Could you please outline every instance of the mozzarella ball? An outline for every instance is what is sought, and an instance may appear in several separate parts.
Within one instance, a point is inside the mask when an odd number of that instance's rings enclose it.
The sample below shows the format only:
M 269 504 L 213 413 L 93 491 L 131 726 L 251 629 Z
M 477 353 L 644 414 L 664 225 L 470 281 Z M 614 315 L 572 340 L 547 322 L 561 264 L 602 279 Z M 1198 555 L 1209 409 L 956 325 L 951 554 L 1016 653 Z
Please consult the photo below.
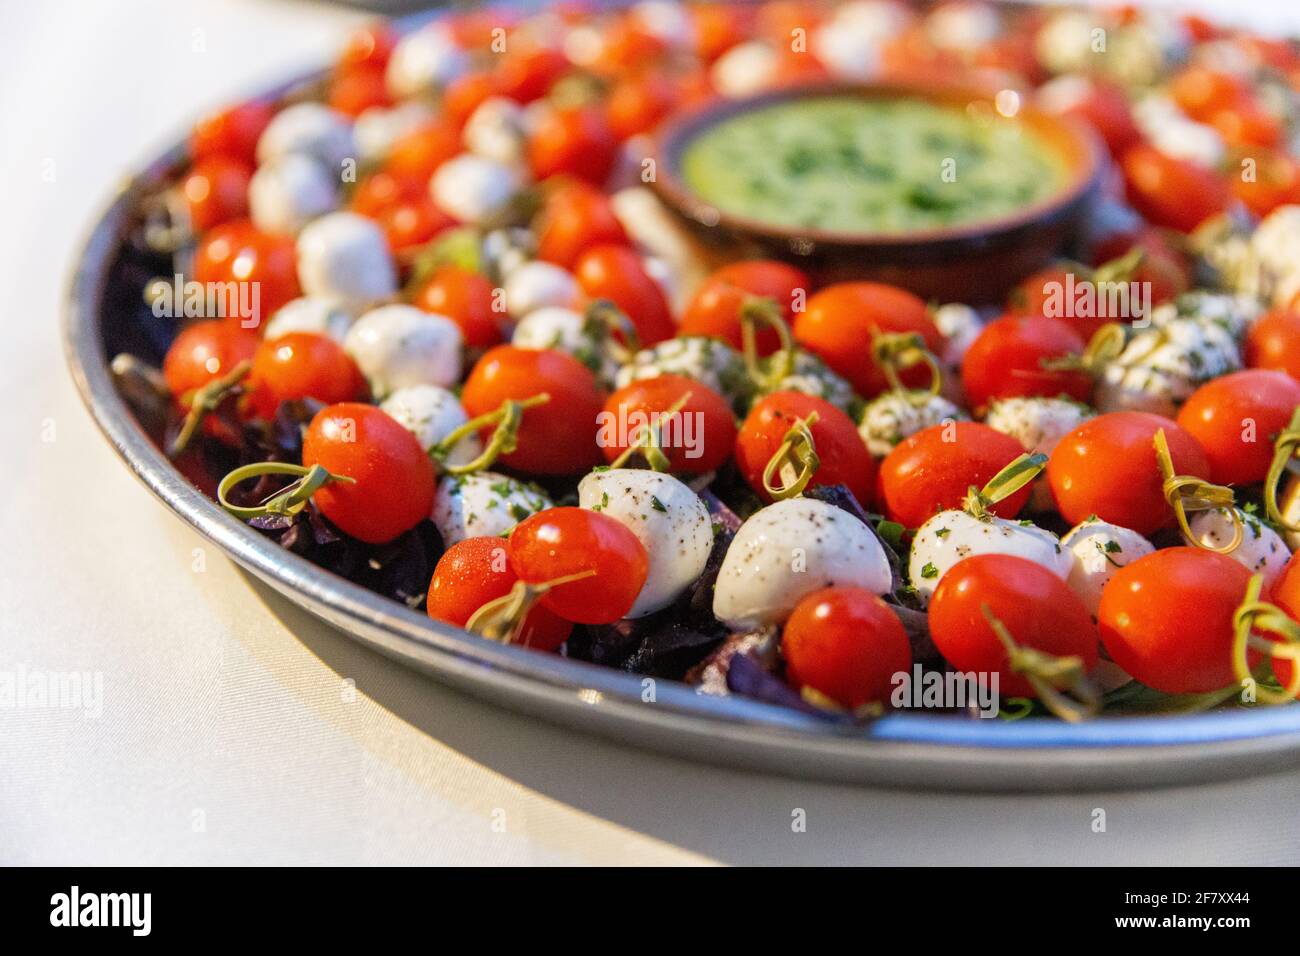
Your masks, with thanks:
M 301 332 L 325 335 L 341 343 L 353 322 L 353 316 L 335 300 L 319 296 L 304 296 L 290 301 L 274 313 L 265 328 L 265 338 L 274 339 L 290 333 Z
M 889 390 L 868 402 L 863 411 L 858 430 L 870 452 L 877 457 L 885 456 L 904 439 L 925 428 L 950 420 L 967 420 L 967 414 L 953 403 L 940 396 L 934 396 L 924 392 L 902 392 Z
M 524 156 L 526 144 L 526 134 L 524 122 L 524 108 L 514 101 L 506 97 L 494 96 L 487 99 L 471 114 L 464 127 L 463 134 L 464 145 L 470 152 L 506 165 L 518 164 Z
M 1300 205 L 1286 205 L 1276 209 L 1261 221 L 1250 239 L 1250 250 L 1254 264 L 1255 277 L 1247 290 L 1269 300 L 1275 306 L 1286 307 L 1296 295 L 1300 295 Z
M 1050 455 L 1062 437 L 1093 415 L 1091 409 L 1080 403 L 1063 398 L 1027 397 L 1013 397 L 995 400 L 990 406 L 984 423 L 997 431 L 1015 438 L 1026 452 Z
M 863 80 L 876 76 L 882 45 L 906 27 L 911 17 L 905 9 L 887 0 L 865 0 L 861 2 L 843 4 L 826 20 L 811 33 L 811 49 L 821 63 L 834 75 L 850 79 Z
M 527 349 L 551 349 L 567 353 L 588 367 L 606 384 L 612 383 L 620 368 L 607 347 L 605 339 L 591 332 L 583 315 L 568 308 L 548 307 L 531 313 L 517 324 L 511 340 L 514 346 Z
M 1178 406 L 1204 383 L 1242 367 L 1241 355 L 1233 337 L 1219 325 L 1180 317 L 1143 330 L 1135 335 L 1118 358 L 1106 367 L 1095 389 L 1094 400 L 1100 412 L 1129 410 L 1150 412 L 1172 418 L 1176 416 Z
M 248 199 L 251 219 L 261 231 L 277 234 L 296 234 L 312 220 L 338 207 L 338 195 L 335 178 L 317 161 L 304 154 L 290 154 L 272 159 L 260 166 L 250 179 L 248 190 Z
M 1222 136 L 1212 127 L 1192 120 L 1168 97 L 1158 94 L 1150 94 L 1141 98 L 1133 107 L 1133 118 L 1139 129 L 1149 142 L 1163 153 L 1173 157 L 1188 160 L 1205 166 L 1216 167 L 1224 160 L 1227 148 Z
M 1068 577 L 1072 560 L 1055 535 L 1034 525 L 990 516 L 982 520 L 960 510 L 941 511 L 929 519 L 919 528 L 914 538 L 909 563 L 909 580 L 923 603 L 927 604 L 943 576 L 953 567 L 967 557 L 984 554 L 1000 554 L 1021 557 L 1044 566 L 1063 579 Z
M 427 103 L 411 101 L 390 108 L 372 107 L 365 110 L 356 119 L 353 131 L 359 158 L 363 163 L 380 163 L 388 154 L 395 143 L 404 136 L 414 132 L 426 125 L 436 117 L 436 113 Z
M 385 81 L 389 91 L 395 98 L 404 98 L 434 92 L 465 72 L 469 64 L 468 55 L 456 42 L 446 24 L 436 23 L 420 29 L 402 38 L 395 47 L 386 68 Z
M 571 273 L 555 264 L 539 260 L 534 260 L 519 265 L 508 273 L 503 287 L 507 312 L 515 318 L 524 317 L 540 309 L 556 307 L 570 309 L 580 300 L 580 291 L 577 281 Z
M 1073 561 L 1066 581 L 1092 615 L 1096 616 L 1104 587 L 1116 571 L 1141 557 L 1153 553 L 1154 547 L 1145 537 L 1133 530 L 1092 518 L 1078 524 L 1060 540 Z
M 736 45 L 718 58 L 711 67 L 709 76 L 713 87 L 722 96 L 734 98 L 745 97 L 762 91 L 772 85 L 776 78 L 780 63 L 780 56 L 772 47 L 762 41 L 747 41 Z
M 523 179 L 515 167 L 467 152 L 442 163 L 430 181 L 430 193 L 438 208 L 453 218 L 466 223 L 480 223 L 501 212 L 523 187 Z
M 392 392 L 380 405 L 381 409 L 409 430 L 425 450 L 430 450 L 454 431 L 467 423 L 468 417 L 455 395 L 446 389 L 438 386 L 421 384 L 404 387 Z M 482 452 L 482 442 L 477 434 L 471 434 L 460 440 L 442 460 L 449 465 L 462 465 L 472 461 Z
M 944 347 L 939 357 L 944 364 L 953 368 L 959 367 L 962 359 L 970 346 L 982 331 L 983 325 L 978 313 L 971 306 L 960 303 L 944 304 L 933 311 L 932 316 L 935 326 L 944 337 Z
M 273 118 L 261 135 L 256 148 L 259 165 L 292 154 L 305 155 L 316 160 L 333 178 L 339 175 L 345 160 L 355 159 L 357 154 L 351 124 L 346 116 L 319 103 L 305 102 L 286 107 Z
M 302 230 L 297 242 L 297 268 L 300 285 L 306 294 L 335 299 L 348 309 L 358 311 L 380 300 L 393 296 L 397 290 L 397 273 L 388 244 L 381 229 L 373 220 L 355 213 L 340 211 L 321 217 Z
M 937 6 L 926 18 L 925 27 L 927 36 L 938 48 L 966 53 L 973 53 L 995 41 L 1003 31 L 1000 13 L 989 4 L 964 0 L 957 0 Z
M 670 0 L 643 0 L 631 7 L 631 15 L 641 29 L 660 40 L 670 48 L 679 49 L 691 46 L 695 39 L 695 32 L 694 22 L 687 8 L 684 4 Z
M 794 391 L 820 398 L 841 409 L 847 411 L 854 398 L 851 384 L 835 372 L 822 360 L 813 353 L 796 350 L 793 371 L 772 386 L 771 391 Z M 764 366 L 768 365 L 773 359 L 763 359 Z
M 370 384 L 372 393 L 379 399 L 401 388 L 424 384 L 450 387 L 458 381 L 461 368 L 463 340 L 459 327 L 445 316 L 428 313 L 410 305 L 387 305 L 370 311 L 360 317 L 347 334 L 344 346 Z
M 742 630 L 785 621 L 802 597 L 827 586 L 855 586 L 881 596 L 892 589 L 892 574 L 889 562 L 875 534 L 857 518 L 839 508 L 816 499 L 797 497 L 774 503 L 754 513 L 742 524 L 726 552 L 714 590 L 713 614 L 733 629 Z
M 1242 524 L 1243 537 L 1241 543 L 1226 555 L 1241 564 L 1253 574 L 1263 574 L 1266 588 L 1273 583 L 1290 559 L 1291 551 L 1280 535 L 1255 516 L 1238 510 L 1237 515 Z M 1233 521 L 1227 509 L 1215 509 L 1196 513 L 1191 517 L 1190 524 L 1194 539 L 1188 543 L 1218 548 L 1227 546 L 1234 537 Z
M 621 388 L 634 381 L 656 377 L 662 374 L 676 374 L 701 381 L 725 397 L 734 404 L 749 392 L 748 379 L 743 358 L 726 343 L 706 337 L 685 336 L 667 340 L 635 354 L 629 362 L 621 368 L 617 376 L 616 385 Z
M 646 581 L 626 617 L 639 618 L 667 607 L 698 579 L 705 569 L 713 544 L 712 523 L 707 509 L 697 494 L 675 477 L 651 471 L 621 468 L 589 473 L 578 485 L 579 506 L 611 517 L 630 530 L 645 547 L 649 559 Z
M 488 471 L 443 477 L 438 486 L 431 517 L 446 546 L 450 546 L 468 538 L 503 535 L 528 516 L 553 507 L 553 503 L 541 490 L 512 478 Z
M 1241 340 L 1261 315 L 1263 310 L 1256 296 L 1225 293 L 1199 289 L 1180 294 L 1174 301 L 1165 303 L 1155 308 L 1151 316 L 1152 324 L 1158 327 L 1167 325 L 1176 320 L 1191 320 L 1221 329 L 1234 339 Z

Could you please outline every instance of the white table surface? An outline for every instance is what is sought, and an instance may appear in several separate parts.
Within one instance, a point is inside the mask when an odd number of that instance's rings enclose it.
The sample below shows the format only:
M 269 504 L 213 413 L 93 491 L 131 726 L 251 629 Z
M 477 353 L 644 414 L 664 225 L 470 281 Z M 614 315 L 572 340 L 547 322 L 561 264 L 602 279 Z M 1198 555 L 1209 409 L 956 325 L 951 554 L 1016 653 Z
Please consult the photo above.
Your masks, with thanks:
M 1053 797 L 944 795 L 831 786 L 713 768 L 625 749 L 486 706 L 374 655 L 255 584 L 159 505 L 122 467 L 82 410 L 64 368 L 57 324 L 70 265 L 93 215 L 131 165 L 180 130 L 197 111 L 321 60 L 361 15 L 343 8 L 285 0 L 131 0 L 120 2 L 6 2 L 0 44 L 0 325 L 0 671 L 103 672 L 103 715 L 34 707 L 0 710 L 0 863 L 891 863 L 1112 862 L 1135 863 L 1292 862 L 1300 845 L 1300 774 L 1176 790 Z M 1107 832 L 1092 832 L 1093 808 L 1106 810 Z M 791 831 L 795 808 L 806 811 L 807 832 Z

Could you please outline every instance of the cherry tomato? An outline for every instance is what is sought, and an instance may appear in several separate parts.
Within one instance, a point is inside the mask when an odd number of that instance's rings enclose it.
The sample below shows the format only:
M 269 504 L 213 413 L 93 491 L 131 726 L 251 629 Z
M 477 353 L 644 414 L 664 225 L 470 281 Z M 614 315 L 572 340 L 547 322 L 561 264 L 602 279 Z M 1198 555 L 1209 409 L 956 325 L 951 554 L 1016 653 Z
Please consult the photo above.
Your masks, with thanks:
M 1264 314 L 1249 330 L 1245 347 L 1245 360 L 1249 367 L 1285 371 L 1294 379 L 1300 380 L 1300 312 L 1287 309 L 1277 309 Z
M 1128 97 L 1120 87 L 1107 82 L 1092 78 L 1086 81 L 1088 85 L 1087 94 L 1060 111 L 1060 115 L 1072 116 L 1091 126 L 1103 140 L 1112 157 L 1118 157 L 1142 140 L 1142 135 L 1133 118 Z
M 534 177 L 540 181 L 555 175 L 569 175 L 599 186 L 608 178 L 616 159 L 619 143 L 602 110 L 594 106 L 550 110 L 545 113 L 532 130 L 527 143 L 527 157 Z
M 1004 467 L 1024 453 L 1021 444 L 1011 437 L 982 424 L 970 422 L 951 422 L 926 428 L 903 440 L 881 463 L 879 489 L 888 517 L 910 528 L 917 528 L 938 511 L 960 508 L 971 485 L 980 489 Z M 1011 518 L 1017 514 L 1029 498 L 1030 486 L 1026 485 L 989 509 L 1000 517 Z
M 674 374 L 664 374 L 651 378 L 635 381 L 613 393 L 604 405 L 605 421 L 612 427 L 602 429 L 602 438 L 608 434 L 612 439 L 599 442 L 606 460 L 613 463 L 638 437 L 640 430 L 662 416 L 685 396 L 690 396 L 675 417 L 683 441 L 663 443 L 662 449 L 670 462 L 671 470 L 678 473 L 701 474 L 718 469 L 731 455 L 736 441 L 736 427 L 730 407 L 724 398 L 704 383 Z M 673 433 L 674 429 L 665 427 L 664 433 Z
M 190 137 L 189 150 L 193 161 L 219 155 L 241 162 L 250 167 L 256 165 L 256 147 L 261 134 L 274 116 L 275 110 L 268 102 L 250 101 L 226 109 L 203 119 L 195 127 Z
M 1232 661 L 1233 615 L 1244 598 L 1251 572 L 1228 556 L 1193 547 L 1174 547 L 1156 551 L 1118 569 L 1103 590 L 1098 615 L 1102 642 L 1112 660 L 1141 683 L 1165 693 L 1209 693 L 1235 683 Z
M 628 239 L 608 197 L 599 190 L 580 180 L 561 184 L 548 194 L 534 224 L 539 258 L 570 269 L 585 250 L 597 245 L 626 245 Z
M 417 250 L 445 230 L 455 225 L 455 221 L 440 209 L 426 193 L 414 198 L 401 200 L 380 212 L 376 217 L 391 250 L 396 255 Z
M 1067 395 L 1079 401 L 1087 401 L 1092 391 L 1092 379 L 1084 370 L 1046 369 L 1042 363 L 1082 353 L 1085 341 L 1072 327 L 1062 320 L 1040 316 L 1006 316 L 985 326 L 963 357 L 961 368 L 962 384 L 972 405 L 979 409 L 995 399 L 1017 396 L 1048 396 Z
M 1273 438 L 1286 428 L 1295 409 L 1300 406 L 1300 383 L 1283 372 L 1251 369 L 1233 373 L 1208 382 L 1195 391 L 1179 411 L 1177 423 L 1201 444 L 1209 461 L 1209 479 L 1216 483 L 1245 485 L 1261 481 L 1265 478 L 1273 453 Z
M 246 215 L 248 210 L 248 187 L 252 171 L 244 162 L 221 155 L 215 155 L 195 162 L 180 183 L 180 190 L 186 205 L 192 230 L 198 234 L 226 222 Z
M 608 299 L 620 308 L 634 324 L 642 346 L 651 346 L 672 337 L 676 331 L 667 300 L 660 286 L 646 271 L 637 252 L 626 246 L 605 244 L 589 248 L 579 256 L 574 265 L 574 274 L 583 293 L 590 299 Z
M 509 593 L 518 579 L 509 562 L 507 542 L 499 537 L 479 537 L 462 540 L 448 548 L 436 565 L 428 590 L 426 605 L 430 617 L 463 628 L 478 609 L 486 604 Z M 574 625 L 539 603 L 530 608 L 520 631 L 518 643 L 543 651 L 556 651 L 567 639 Z
M 643 545 L 629 529 L 607 515 L 575 507 L 562 507 L 545 510 L 522 521 L 509 535 L 510 564 L 520 579 L 535 584 L 592 571 L 588 577 L 555 586 L 541 598 L 541 604 L 567 620 L 587 624 L 611 623 L 627 615 L 644 584 L 648 573 L 648 556 Z
M 910 642 L 895 612 L 881 599 L 865 589 L 845 586 L 821 588 L 800 600 L 785 625 L 780 643 L 789 681 L 797 688 L 810 687 L 849 709 L 889 698 L 895 674 L 911 672 L 912 654 Z
M 1243 81 L 1232 74 L 1199 65 L 1189 65 L 1174 73 L 1167 82 L 1166 89 L 1168 94 L 1187 116 L 1206 122 L 1216 113 L 1231 106 L 1249 91 Z
M 261 325 L 262 316 L 268 317 L 287 302 L 300 295 L 297 273 L 296 243 L 292 236 L 271 235 L 260 231 L 247 220 L 239 218 L 216 227 L 203 236 L 194 253 L 193 279 L 200 283 L 248 283 L 257 293 L 258 315 L 239 318 Z M 248 301 L 253 302 L 250 290 Z
M 381 69 L 385 67 L 398 40 L 396 32 L 386 22 L 378 21 L 355 29 L 349 36 L 337 64 L 342 68 L 368 67 Z
M 392 145 L 384 165 L 384 170 L 397 177 L 415 180 L 426 184 L 441 165 L 461 152 L 461 142 L 459 129 L 448 121 L 436 121 L 401 137 Z
M 162 372 L 170 392 L 179 401 L 185 395 L 228 373 L 241 362 L 252 359 L 260 343 L 256 332 L 216 319 L 200 321 L 186 327 L 174 339 L 163 360 Z
M 1154 224 L 1190 233 L 1208 217 L 1224 212 L 1230 204 L 1231 194 L 1223 177 L 1190 161 L 1167 156 L 1150 146 L 1143 144 L 1134 147 L 1124 154 L 1121 163 L 1130 202 L 1143 216 Z
M 1229 178 L 1232 192 L 1254 215 L 1263 218 L 1281 205 L 1300 204 L 1300 162 L 1283 152 L 1261 148 L 1251 148 L 1242 152 L 1229 167 L 1232 173 Z
M 859 395 L 869 399 L 889 387 L 883 373 L 871 357 L 871 340 L 876 333 L 920 333 L 930 351 L 939 353 L 944 340 L 931 318 L 925 302 L 911 293 L 889 285 L 869 282 L 852 282 L 828 286 L 809 298 L 804 311 L 795 316 L 793 332 L 796 342 L 820 357 L 834 370 L 849 379 Z M 928 371 L 923 368 L 907 369 L 901 377 L 905 385 L 918 386 L 926 383 Z
M 1269 587 L 1267 598 L 1294 620 L 1300 621 L 1300 561 L 1293 555 L 1281 572 Z M 1274 675 L 1285 687 L 1292 678 L 1292 663 L 1284 658 L 1274 657 L 1271 662 Z M 1258 661 L 1259 655 L 1252 653 L 1250 658 L 1252 670 Z
M 733 47 L 748 38 L 753 11 L 746 9 L 745 4 L 702 2 L 689 5 L 688 12 L 694 27 L 693 31 L 696 53 L 704 62 L 712 62 Z
M 546 95 L 557 81 L 572 68 L 569 60 L 559 50 L 543 47 L 512 49 L 500 58 L 494 72 L 493 79 L 497 94 L 507 97 L 522 104 L 528 104 Z
M 745 300 L 752 296 L 772 298 L 788 325 L 793 321 L 797 297 L 806 297 L 812 282 L 803 271 L 787 264 L 771 260 L 754 260 L 730 264 L 715 271 L 702 283 L 683 314 L 678 334 L 720 338 L 739 350 L 743 344 L 740 312 Z M 780 340 L 772 329 L 760 326 L 756 341 L 759 355 L 768 355 L 780 348 Z
M 779 449 L 787 433 L 796 422 L 815 412 L 819 419 L 810 427 L 820 464 L 808 486 L 844 484 L 865 507 L 869 507 L 876 478 L 876 464 L 852 420 L 844 412 L 822 399 L 792 391 L 770 393 L 754 404 L 739 431 L 735 445 L 736 465 L 746 480 L 764 500 L 771 500 L 763 485 L 763 474 L 769 462 Z
M 337 342 L 327 336 L 308 332 L 293 332 L 275 339 L 263 340 L 254 355 L 249 379 L 248 410 L 254 417 L 272 419 L 282 402 L 310 398 L 328 404 L 351 401 L 366 394 L 366 383 L 355 363 Z
M 630 17 L 625 15 L 616 20 L 604 29 L 601 39 L 600 56 L 590 67 L 597 73 L 608 76 L 622 75 L 647 68 L 661 58 L 668 51 L 664 41 L 645 30 Z
M 1280 145 L 1285 134 L 1281 121 L 1266 109 L 1251 95 L 1244 95 L 1232 104 L 1214 113 L 1210 118 L 1210 123 L 1220 134 L 1228 145 L 1233 147 L 1250 146 L 1272 148 Z
M 388 542 L 428 518 L 432 508 L 436 482 L 433 463 L 411 432 L 377 407 L 359 403 L 342 403 L 323 407 L 310 422 L 303 441 L 302 462 L 307 467 L 319 464 L 333 474 L 353 478 L 353 483 L 329 482 L 312 497 L 320 512 L 345 533 L 364 542 L 374 544 Z
M 349 201 L 349 208 L 353 211 L 371 218 L 377 218 L 385 211 L 405 201 L 417 200 L 427 195 L 428 181 L 412 177 L 395 175 L 391 172 L 380 170 L 360 180 Z
M 1071 524 L 1077 524 L 1094 514 L 1103 520 L 1148 535 L 1175 522 L 1175 515 L 1162 494 L 1162 481 L 1153 442 L 1157 431 L 1164 429 L 1176 474 L 1207 476 L 1210 468 L 1206 454 L 1196 439 L 1176 423 L 1162 416 L 1140 412 L 1113 412 L 1085 421 L 1061 439 L 1052 454 L 1046 472 L 1059 513 Z
M 676 84 L 660 72 L 652 71 L 642 75 L 626 77 L 617 82 L 610 92 L 605 104 L 609 126 L 621 141 L 653 130 L 680 101 L 680 93 Z
M 328 105 L 337 111 L 354 118 L 372 107 L 386 107 L 391 105 L 392 101 L 387 89 L 383 69 L 361 66 L 338 70 L 330 80 L 327 95 Z
M 443 111 L 458 127 L 462 126 L 484 101 L 498 94 L 497 84 L 494 74 L 480 70 L 474 70 L 465 73 L 451 81 L 444 90 L 442 98 Z
M 526 399 L 543 392 L 550 395 L 550 402 L 524 410 L 516 451 L 501 457 L 502 464 L 525 472 L 556 475 L 582 473 L 604 461 L 597 443 L 598 418 L 606 397 L 589 368 L 567 354 L 553 350 L 530 350 L 502 344 L 486 353 L 474 367 L 464 385 L 460 401 L 471 418 L 494 411 L 507 399 Z
M 449 317 L 460 327 L 466 346 L 485 349 L 503 341 L 498 314 L 493 308 L 495 299 L 494 287 L 482 274 L 449 264 L 436 271 L 416 293 L 412 303 L 425 311 Z
M 984 607 L 1005 626 L 1017 645 L 1057 657 L 1078 656 L 1087 672 L 1095 668 L 1098 658 L 1098 632 L 1086 607 L 1065 582 L 1044 566 L 1017 556 L 984 553 L 961 560 L 942 577 L 927 609 L 931 636 L 940 653 L 956 671 L 980 675 L 981 681 L 996 672 L 1001 696 L 1037 697 L 1037 693 L 1026 678 L 1010 669 L 1007 648 L 998 638 L 984 614 Z

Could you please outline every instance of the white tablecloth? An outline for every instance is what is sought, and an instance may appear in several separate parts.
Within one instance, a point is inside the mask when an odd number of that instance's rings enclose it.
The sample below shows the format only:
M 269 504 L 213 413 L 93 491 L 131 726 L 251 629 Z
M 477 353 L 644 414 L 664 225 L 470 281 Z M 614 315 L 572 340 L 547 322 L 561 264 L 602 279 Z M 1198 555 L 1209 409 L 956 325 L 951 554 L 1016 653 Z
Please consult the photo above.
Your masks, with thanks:
M 103 681 L 102 714 L 35 706 L 0 709 L 0 863 L 283 863 L 1126 862 L 1130 863 L 1291 862 L 1300 843 L 1299 775 L 1256 778 L 1218 786 L 1128 794 L 1002 797 L 893 792 L 816 784 L 723 770 L 649 755 L 523 719 L 464 697 L 365 650 L 253 583 L 161 507 L 122 467 L 82 410 L 64 369 L 56 330 L 69 268 L 90 220 L 132 164 L 183 127 L 196 112 L 318 61 L 362 15 L 344 8 L 271 0 L 7 3 L 0 39 L 0 118 L 3 123 L 0 213 L 0 672 L 99 672 Z M 1092 832 L 1093 809 L 1106 809 L 1106 833 Z M 806 833 L 791 830 L 794 810 L 806 811 Z

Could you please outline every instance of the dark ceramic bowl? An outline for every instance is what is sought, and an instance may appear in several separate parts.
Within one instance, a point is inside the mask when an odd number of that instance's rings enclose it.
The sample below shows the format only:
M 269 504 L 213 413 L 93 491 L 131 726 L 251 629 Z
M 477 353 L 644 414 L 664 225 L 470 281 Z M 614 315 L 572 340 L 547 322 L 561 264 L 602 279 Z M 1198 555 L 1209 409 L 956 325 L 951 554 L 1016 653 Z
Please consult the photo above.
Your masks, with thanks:
M 744 99 L 715 101 L 670 120 L 657 134 L 655 191 L 706 242 L 779 258 L 804 268 L 820 283 L 869 279 L 902 286 L 925 298 L 983 304 L 997 302 L 1018 281 L 1077 243 L 1097 196 L 1108 159 L 1094 134 L 1081 125 L 1022 104 L 1013 117 L 997 121 L 1024 124 L 1065 161 L 1066 175 L 1060 187 L 1046 199 L 1003 217 L 942 228 L 895 233 L 836 232 L 780 225 L 722 211 L 697 195 L 682 177 L 682 157 L 695 138 L 718 123 L 750 110 L 798 98 L 832 95 L 877 98 L 913 97 L 964 108 L 982 108 L 996 118 L 995 92 L 889 84 L 863 85 L 819 84 L 787 88 Z

